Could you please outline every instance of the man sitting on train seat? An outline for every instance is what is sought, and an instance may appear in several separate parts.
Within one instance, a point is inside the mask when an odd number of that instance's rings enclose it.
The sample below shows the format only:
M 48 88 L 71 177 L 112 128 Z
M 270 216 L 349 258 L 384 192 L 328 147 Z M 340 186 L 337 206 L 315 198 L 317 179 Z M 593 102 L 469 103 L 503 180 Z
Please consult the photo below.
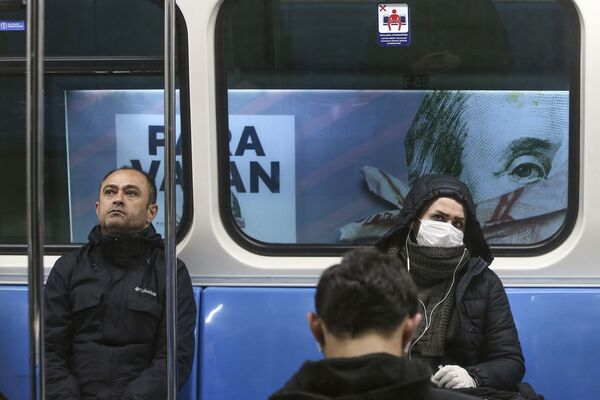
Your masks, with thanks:
M 422 316 L 417 313 L 417 289 L 399 259 L 371 249 L 356 249 L 346 254 L 341 264 L 332 266 L 323 273 L 316 288 L 315 303 L 316 313 L 308 313 L 309 327 L 325 355 L 325 360 L 307 361 L 282 389 L 272 395 L 270 400 L 303 399 L 327 399 L 342 398 L 350 400 L 373 399 L 474 399 L 474 397 L 444 389 L 433 388 L 430 380 L 432 371 L 426 364 L 403 357 Z
M 154 230 L 152 222 L 157 213 L 156 186 L 150 175 L 131 167 L 122 167 L 108 173 L 100 184 L 99 197 L 95 206 L 99 224 L 89 234 L 89 242 L 77 250 L 58 259 L 47 280 L 44 295 L 47 399 L 151 399 L 164 400 L 167 396 L 166 358 L 165 255 L 163 238 Z M 194 336 L 196 309 L 190 277 L 184 263 L 177 260 L 178 321 L 177 374 L 179 387 L 186 382 L 192 366 L 195 345 Z

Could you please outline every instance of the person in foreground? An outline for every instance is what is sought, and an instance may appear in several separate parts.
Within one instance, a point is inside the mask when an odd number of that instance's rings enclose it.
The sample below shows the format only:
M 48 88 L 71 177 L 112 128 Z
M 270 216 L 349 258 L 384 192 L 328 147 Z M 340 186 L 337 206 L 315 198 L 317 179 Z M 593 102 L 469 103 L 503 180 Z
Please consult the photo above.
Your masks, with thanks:
M 270 400 L 315 399 L 375 400 L 380 399 L 475 399 L 469 395 L 433 388 L 430 381 L 431 374 L 428 365 L 403 356 L 421 319 L 421 315 L 417 313 L 416 288 L 400 260 L 372 249 L 356 249 L 346 254 L 339 265 L 332 266 L 323 273 L 317 286 L 315 298 L 316 313 L 308 313 L 309 328 L 326 356 L 322 361 L 307 361 L 282 388 L 271 396 Z
M 456 389 L 485 387 L 505 391 L 515 391 L 525 372 L 524 361 L 514 321 L 503 285 L 497 275 L 488 268 L 493 259 L 475 214 L 475 208 L 468 187 L 454 177 L 443 175 L 426 175 L 415 180 L 405 199 L 399 224 L 377 244 L 379 248 L 402 259 L 418 287 L 418 311 L 425 316 L 416 330 L 416 337 L 409 349 L 409 356 L 427 362 L 434 372 L 432 381 L 440 387 Z M 471 389 L 469 393 L 484 393 Z
M 167 396 L 166 369 L 165 258 L 163 240 L 151 224 L 157 212 L 156 187 L 151 177 L 143 172 L 127 166 L 107 173 L 101 184 L 96 209 L 99 224 L 92 229 L 86 245 L 58 259 L 47 280 L 44 296 L 46 368 L 46 399 L 149 399 L 164 400 Z M 178 333 L 177 373 L 179 387 L 187 380 L 194 356 L 194 333 L 196 309 L 190 277 L 185 265 L 178 259 L 177 272 L 178 313 L 177 317 Z

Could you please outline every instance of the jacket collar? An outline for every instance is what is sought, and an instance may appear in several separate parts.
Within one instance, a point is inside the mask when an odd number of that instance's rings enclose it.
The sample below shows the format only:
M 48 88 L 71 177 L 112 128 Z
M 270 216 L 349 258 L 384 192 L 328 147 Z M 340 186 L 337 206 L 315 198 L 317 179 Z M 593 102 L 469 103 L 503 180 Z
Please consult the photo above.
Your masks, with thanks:
M 120 235 L 104 235 L 101 230 L 100 225 L 96 225 L 90 232 L 88 236 L 88 240 L 92 246 L 98 245 L 105 240 L 119 241 L 140 240 L 149 242 L 154 247 L 164 247 L 164 242 L 160 234 L 157 233 L 152 223 L 149 226 L 139 231 L 137 231 Z
M 154 248 L 164 248 L 164 243 L 162 238 L 151 224 L 147 227 L 139 231 L 120 235 L 106 235 L 102 234 L 99 224 L 93 228 L 88 237 L 91 250 L 97 250 L 102 257 L 109 262 L 118 266 L 126 266 L 148 258 Z
M 283 389 L 273 395 L 270 400 L 303 399 L 328 399 L 343 398 L 347 400 L 371 400 L 398 399 L 408 395 L 414 396 L 426 394 L 430 387 L 429 378 L 431 373 L 426 365 L 418 361 L 383 353 L 377 353 L 359 357 L 326 359 L 319 361 L 306 361 L 301 368 L 290 380 Z
M 456 291 L 456 302 L 457 304 L 461 301 L 463 296 L 466 289 L 469 285 L 472 280 L 477 276 L 481 274 L 487 269 L 489 265 L 486 261 L 479 257 L 477 257 L 469 260 L 467 267 L 463 269 L 464 273 L 463 277 L 459 280 Z

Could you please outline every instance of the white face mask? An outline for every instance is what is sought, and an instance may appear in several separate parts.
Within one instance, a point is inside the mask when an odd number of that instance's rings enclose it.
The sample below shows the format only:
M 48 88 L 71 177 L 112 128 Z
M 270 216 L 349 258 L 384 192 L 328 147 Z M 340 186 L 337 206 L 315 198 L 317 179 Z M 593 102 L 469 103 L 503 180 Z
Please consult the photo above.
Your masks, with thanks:
M 443 248 L 463 246 L 464 233 L 450 224 L 444 222 L 429 220 L 422 220 L 416 238 L 417 242 L 420 246 L 435 247 L 445 247 Z

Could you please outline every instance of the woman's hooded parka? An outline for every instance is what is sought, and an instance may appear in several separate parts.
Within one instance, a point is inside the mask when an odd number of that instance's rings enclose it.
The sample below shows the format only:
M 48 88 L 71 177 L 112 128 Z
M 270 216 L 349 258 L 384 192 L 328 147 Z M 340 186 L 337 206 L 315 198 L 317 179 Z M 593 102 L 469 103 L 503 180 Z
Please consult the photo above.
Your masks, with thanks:
M 456 364 L 466 369 L 475 379 L 479 385 L 498 389 L 513 390 L 523 377 L 525 370 L 522 352 L 509 304 L 503 285 L 497 275 L 487 267 L 493 259 L 476 216 L 476 208 L 466 185 L 454 177 L 443 175 L 426 175 L 414 181 L 411 191 L 406 196 L 399 224 L 376 245 L 382 250 L 394 254 L 399 254 L 407 239 L 412 222 L 435 200 L 441 197 L 448 197 L 456 200 L 464 206 L 466 222 L 464 233 L 464 243 L 471 256 L 465 267 L 461 269 L 456 287 L 455 310 L 458 325 L 453 339 L 446 343 L 444 355 L 445 364 Z

